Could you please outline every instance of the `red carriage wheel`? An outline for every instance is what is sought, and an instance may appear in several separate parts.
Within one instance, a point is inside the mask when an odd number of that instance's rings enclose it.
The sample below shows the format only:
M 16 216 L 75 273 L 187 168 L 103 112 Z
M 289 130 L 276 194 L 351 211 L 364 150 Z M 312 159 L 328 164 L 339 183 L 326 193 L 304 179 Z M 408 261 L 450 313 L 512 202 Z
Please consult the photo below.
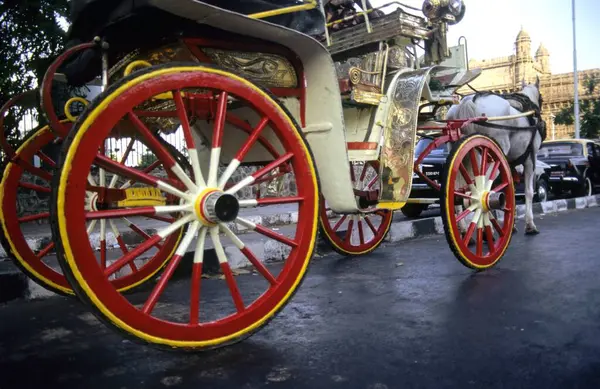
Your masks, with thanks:
M 236 342 L 253 334 L 280 310 L 295 292 L 304 276 L 314 248 L 319 215 L 318 184 L 314 161 L 300 130 L 284 107 L 263 89 L 231 73 L 206 66 L 196 65 L 166 64 L 144 69 L 122 79 L 103 92 L 86 110 L 66 139 L 65 152 L 59 163 L 60 171 L 55 178 L 56 190 L 53 194 L 53 226 L 59 250 L 72 285 L 78 296 L 89 303 L 96 314 L 112 327 L 139 340 L 162 347 L 193 349 L 213 348 Z M 115 171 L 161 190 L 179 199 L 179 205 L 167 209 L 159 207 L 132 207 L 126 210 L 96 211 L 110 217 L 141 214 L 159 214 L 167 211 L 178 212 L 171 225 L 157 232 L 145 243 L 105 268 L 100 267 L 82 233 L 91 213 L 85 211 L 85 185 L 89 170 L 95 165 Z M 158 101 L 163 106 L 171 105 L 176 112 L 185 140 L 193 174 L 187 175 L 173 159 L 164 165 L 179 178 L 170 181 L 129 168 L 96 154 L 116 123 L 125 124 L 151 144 L 156 137 L 138 109 Z M 140 292 L 132 296 L 121 294 L 109 281 L 110 275 L 133 260 L 156 242 L 171 235 L 172 231 L 187 224 L 188 229 L 154 288 L 145 295 Z M 244 208 L 276 205 L 297 204 L 298 220 L 294 231 L 276 231 L 249 219 L 241 213 Z M 240 191 L 257 183 L 276 171 L 286 171 L 295 184 L 295 195 L 262 198 L 240 199 Z M 284 262 L 276 269 L 268 269 L 259 258 L 261 253 L 256 251 L 241 232 L 242 228 L 256 238 L 267 239 L 259 243 L 261 248 L 280 244 Z M 212 241 L 223 279 L 203 280 L 204 249 Z M 260 277 L 235 276 L 229 261 L 233 255 L 246 259 Z M 175 282 L 171 278 L 189 249 L 194 252 L 189 278 Z M 228 114 L 241 115 L 254 129 L 248 134 L 226 125 Z M 275 145 L 276 159 L 258 140 L 262 135 Z M 168 160 L 169 152 L 155 144 L 154 151 Z M 244 170 L 249 163 L 260 166 L 253 172 Z M 245 288 L 248 283 L 260 283 L 261 287 Z M 209 143 L 209 151 L 199 144 L 206 139 Z M 224 247 L 223 237 L 227 238 L 232 246 Z M 212 116 L 206 117 L 207 107 Z
M 16 150 L 11 162 L 6 166 L 0 185 L 0 207 L 1 241 L 5 250 L 17 266 L 34 281 L 43 287 L 58 294 L 72 295 L 73 291 L 58 264 L 53 262 L 55 247 L 54 241 L 31 242 L 26 238 L 29 225 L 42 221 L 36 228 L 38 232 L 50 234 L 51 225 L 44 223 L 49 217 L 52 173 L 56 165 L 55 158 L 46 151 L 49 145 L 59 146 L 50 128 L 46 126 L 29 133 Z M 166 263 L 183 232 L 180 230 L 143 260 L 114 276 L 111 282 L 121 291 L 126 291 L 151 279 Z M 112 252 L 107 249 L 107 239 L 120 247 L 114 251 L 127 251 L 135 249 L 136 244 L 132 242 L 126 246 L 123 231 L 129 231 L 143 240 L 147 239 L 147 234 L 137 224 L 136 219 L 118 220 L 100 220 L 92 221 L 85 229 L 86 233 L 99 241 L 100 249 L 96 254 L 100 262 L 111 261 L 105 257 Z M 27 215 L 20 215 L 18 201 L 20 196 L 33 197 L 41 206 Z M 89 191 L 86 198 L 98 199 L 94 191 Z M 39 157 L 40 167 L 33 166 L 34 157 Z M 112 186 L 116 188 L 119 181 L 115 179 Z
M 350 215 L 334 215 L 326 206 L 326 202 L 321 195 L 320 228 L 321 233 L 335 251 L 341 254 L 354 256 L 366 254 L 377 248 L 384 240 L 392 223 L 393 211 L 379 209 L 369 213 Z M 373 192 L 379 188 L 378 180 L 379 170 L 377 161 L 371 161 L 361 164 L 351 163 L 351 177 L 354 189 L 360 191 Z M 358 198 L 359 202 L 369 200 Z
M 442 192 L 441 205 L 441 214 L 447 240 L 453 252 L 461 263 L 470 268 L 483 270 L 494 266 L 501 258 L 510 243 L 513 230 L 515 207 L 515 194 L 511 170 L 501 148 L 491 138 L 478 134 L 465 137 L 456 143 L 445 166 L 444 176 L 445 180 Z

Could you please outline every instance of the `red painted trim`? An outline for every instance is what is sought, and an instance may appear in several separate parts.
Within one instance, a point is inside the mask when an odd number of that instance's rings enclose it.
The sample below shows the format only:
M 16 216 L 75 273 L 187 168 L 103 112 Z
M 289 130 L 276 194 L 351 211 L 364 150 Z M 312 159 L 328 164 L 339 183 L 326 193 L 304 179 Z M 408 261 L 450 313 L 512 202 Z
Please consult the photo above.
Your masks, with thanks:
M 64 61 L 77 52 L 97 46 L 96 42 L 91 42 L 74 46 L 60 54 L 57 58 L 50 66 L 47 70 L 42 81 L 41 102 L 42 110 L 48 120 L 51 130 L 60 137 L 64 137 L 68 134 L 69 128 L 59 121 L 58 117 L 55 112 L 52 99 L 51 92 L 53 80 L 57 70 Z
M 347 142 L 347 146 L 348 150 L 376 150 L 378 146 L 378 142 Z

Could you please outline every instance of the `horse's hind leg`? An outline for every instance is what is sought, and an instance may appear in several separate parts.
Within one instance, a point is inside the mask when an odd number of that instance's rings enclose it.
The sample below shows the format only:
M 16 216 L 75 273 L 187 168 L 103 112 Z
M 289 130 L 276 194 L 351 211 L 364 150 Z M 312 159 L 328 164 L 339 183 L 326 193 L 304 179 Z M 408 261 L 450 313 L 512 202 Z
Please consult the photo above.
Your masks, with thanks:
M 526 210 L 525 215 L 525 235 L 534 235 L 540 233 L 534 222 L 533 217 L 533 211 L 532 207 L 534 192 L 534 179 L 535 177 L 533 161 L 528 157 L 524 164 L 525 193 Z

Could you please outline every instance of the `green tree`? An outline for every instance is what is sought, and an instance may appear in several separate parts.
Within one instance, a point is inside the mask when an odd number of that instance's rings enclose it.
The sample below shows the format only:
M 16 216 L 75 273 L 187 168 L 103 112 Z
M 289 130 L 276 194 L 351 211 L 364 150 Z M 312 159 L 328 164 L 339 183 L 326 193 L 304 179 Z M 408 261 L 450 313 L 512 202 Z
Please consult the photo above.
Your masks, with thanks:
M 580 101 L 580 136 L 583 138 L 600 138 L 600 99 L 594 95 L 600 85 L 600 79 L 593 77 L 589 77 L 584 80 L 585 92 Z M 574 125 L 574 107 L 572 102 L 569 107 L 563 109 L 556 115 L 555 124 Z
M 157 160 L 157 158 L 155 154 L 150 151 L 146 151 L 145 153 L 141 155 L 140 160 L 138 167 L 141 168 L 145 168 L 149 166 Z
M 69 4 L 68 0 L 0 0 L 0 37 L 0 57 L 2 61 L 0 68 L 0 106 L 16 95 L 30 90 L 39 86 L 46 70 L 59 53 L 63 51 L 66 41 L 66 34 L 65 27 L 69 22 L 68 18 Z M 5 118 L 5 130 L 9 138 L 15 133 L 18 124 L 24 114 L 23 109 L 18 109 Z M 38 114 L 37 121 L 44 121 Z

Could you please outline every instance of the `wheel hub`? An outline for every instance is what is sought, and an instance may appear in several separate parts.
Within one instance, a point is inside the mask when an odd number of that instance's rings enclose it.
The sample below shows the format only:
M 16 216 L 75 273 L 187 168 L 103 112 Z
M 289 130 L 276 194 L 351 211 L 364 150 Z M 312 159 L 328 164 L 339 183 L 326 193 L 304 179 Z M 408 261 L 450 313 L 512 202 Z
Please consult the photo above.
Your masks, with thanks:
M 504 208 L 506 201 L 505 193 L 499 192 L 488 191 L 483 193 L 481 201 L 482 207 L 483 205 L 484 210 L 495 210 Z
M 238 200 L 233 195 L 225 193 L 217 189 L 206 189 L 196 198 L 194 210 L 199 221 L 206 225 L 213 225 L 219 222 L 232 222 L 237 218 L 240 207 Z

